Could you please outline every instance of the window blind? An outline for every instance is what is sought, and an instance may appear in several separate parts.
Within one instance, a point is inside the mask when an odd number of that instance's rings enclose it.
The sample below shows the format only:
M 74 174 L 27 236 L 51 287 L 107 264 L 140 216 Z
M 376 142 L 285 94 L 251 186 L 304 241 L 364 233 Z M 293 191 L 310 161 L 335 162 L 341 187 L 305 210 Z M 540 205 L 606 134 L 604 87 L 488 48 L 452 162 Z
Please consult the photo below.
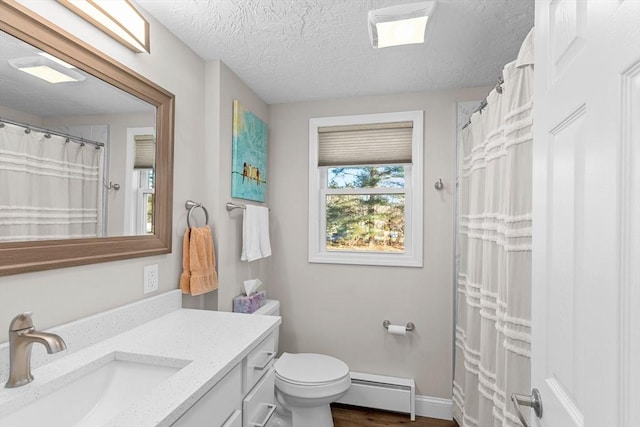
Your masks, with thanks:
M 134 135 L 135 145 L 135 156 L 134 169 L 150 169 L 155 167 L 155 137 L 152 135 Z
M 402 122 L 318 127 L 319 166 L 361 165 L 370 164 L 388 164 L 411 163 L 412 159 L 413 121 Z

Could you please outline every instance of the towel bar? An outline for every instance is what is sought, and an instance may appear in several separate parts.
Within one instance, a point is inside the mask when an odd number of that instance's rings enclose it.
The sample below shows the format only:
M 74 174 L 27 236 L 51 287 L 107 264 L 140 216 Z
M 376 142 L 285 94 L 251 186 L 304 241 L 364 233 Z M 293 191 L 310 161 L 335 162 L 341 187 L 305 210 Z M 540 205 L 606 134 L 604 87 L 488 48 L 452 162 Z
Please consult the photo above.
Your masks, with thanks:
M 231 202 L 227 202 L 226 205 L 226 209 L 227 211 L 231 211 L 237 209 L 241 209 L 245 210 L 247 206 L 243 205 L 239 205 Z
M 191 215 L 195 208 L 200 208 L 204 211 L 205 217 L 205 225 L 208 225 L 209 219 L 208 211 L 207 210 L 204 206 L 203 204 L 189 200 L 185 202 L 185 207 L 188 211 L 187 220 L 187 224 L 190 229 L 191 227 Z
M 228 211 L 232 211 L 236 209 L 239 209 L 246 210 L 246 205 L 241 205 L 230 202 L 227 202 L 226 205 L 226 210 Z M 269 210 L 270 212 L 270 207 Z

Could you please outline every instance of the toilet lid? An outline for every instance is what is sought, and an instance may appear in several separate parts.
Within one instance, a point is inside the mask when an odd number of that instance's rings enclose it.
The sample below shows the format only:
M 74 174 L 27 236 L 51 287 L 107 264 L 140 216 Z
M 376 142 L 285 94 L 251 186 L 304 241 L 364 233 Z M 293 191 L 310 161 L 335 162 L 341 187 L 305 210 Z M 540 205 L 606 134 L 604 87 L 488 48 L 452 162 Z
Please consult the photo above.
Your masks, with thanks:
M 349 369 L 347 365 L 340 360 L 330 356 L 320 354 L 306 353 L 295 354 L 283 353 L 279 359 L 275 362 L 275 370 L 278 377 L 285 381 L 300 384 L 322 384 L 336 381 L 341 379 L 349 374 Z

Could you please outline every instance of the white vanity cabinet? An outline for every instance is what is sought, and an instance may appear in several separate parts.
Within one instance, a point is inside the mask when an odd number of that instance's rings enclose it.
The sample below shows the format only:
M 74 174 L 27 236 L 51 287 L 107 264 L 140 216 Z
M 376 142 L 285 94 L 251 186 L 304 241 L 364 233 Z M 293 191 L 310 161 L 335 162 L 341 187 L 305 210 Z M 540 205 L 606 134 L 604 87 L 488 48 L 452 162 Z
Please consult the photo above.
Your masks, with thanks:
M 243 400 L 243 427 L 268 427 L 268 423 L 276 409 L 274 391 L 275 371 L 271 366 L 264 376 Z
M 275 374 L 273 367 L 273 361 L 276 350 L 275 337 L 272 333 L 254 348 L 220 381 L 216 384 L 185 413 L 174 423 L 172 427 L 267 427 L 269 419 L 275 410 L 274 388 Z
M 218 427 L 224 425 L 231 418 L 235 411 L 241 411 L 242 393 L 242 372 L 241 367 L 237 365 L 220 381 L 200 399 L 180 418 L 172 425 L 175 427 Z
M 54 360 L 47 354 L 34 351 L 32 361 L 35 379 L 28 387 L 6 388 L 0 386 L 0 425 L 4 426 L 4 418 L 28 405 L 37 404 L 40 398 L 64 388 L 112 361 L 121 361 L 175 368 L 175 372 L 146 391 L 135 392 L 123 409 L 104 403 L 103 418 L 97 422 L 106 427 L 136 426 L 142 427 L 261 427 L 268 420 L 274 409 L 274 357 L 277 346 L 276 337 L 281 318 L 274 316 L 266 316 L 181 308 L 182 294 L 179 289 L 55 328 L 49 331 L 61 336 L 71 345 L 66 353 Z M 9 366 L 9 343 L 0 343 L 0 375 L 6 372 L 1 366 Z M 78 420 L 68 425 L 79 422 L 87 413 L 76 404 Z M 86 389 L 93 393 L 93 387 L 103 388 L 97 383 Z

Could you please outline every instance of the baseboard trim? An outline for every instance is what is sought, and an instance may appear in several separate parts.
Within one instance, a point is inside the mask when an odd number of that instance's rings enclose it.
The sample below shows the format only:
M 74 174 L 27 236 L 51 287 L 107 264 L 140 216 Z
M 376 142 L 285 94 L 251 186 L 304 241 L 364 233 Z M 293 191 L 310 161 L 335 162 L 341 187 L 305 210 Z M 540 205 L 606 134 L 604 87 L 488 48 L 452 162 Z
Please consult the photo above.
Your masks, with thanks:
M 416 416 L 447 420 L 452 420 L 453 400 L 428 396 L 415 395 L 415 383 L 413 379 L 377 375 L 351 371 L 352 386 L 345 395 L 338 399 L 336 403 L 372 408 L 389 411 L 407 413 L 413 422 Z
M 374 374 L 355 372 L 350 372 L 352 384 L 346 394 L 335 402 L 384 410 L 409 413 L 411 421 L 415 421 L 415 383 L 413 379 L 384 376 Z
M 452 420 L 452 409 L 453 403 L 452 399 L 445 399 L 432 397 L 428 396 L 416 395 L 415 407 L 417 416 L 427 417 L 448 420 Z

